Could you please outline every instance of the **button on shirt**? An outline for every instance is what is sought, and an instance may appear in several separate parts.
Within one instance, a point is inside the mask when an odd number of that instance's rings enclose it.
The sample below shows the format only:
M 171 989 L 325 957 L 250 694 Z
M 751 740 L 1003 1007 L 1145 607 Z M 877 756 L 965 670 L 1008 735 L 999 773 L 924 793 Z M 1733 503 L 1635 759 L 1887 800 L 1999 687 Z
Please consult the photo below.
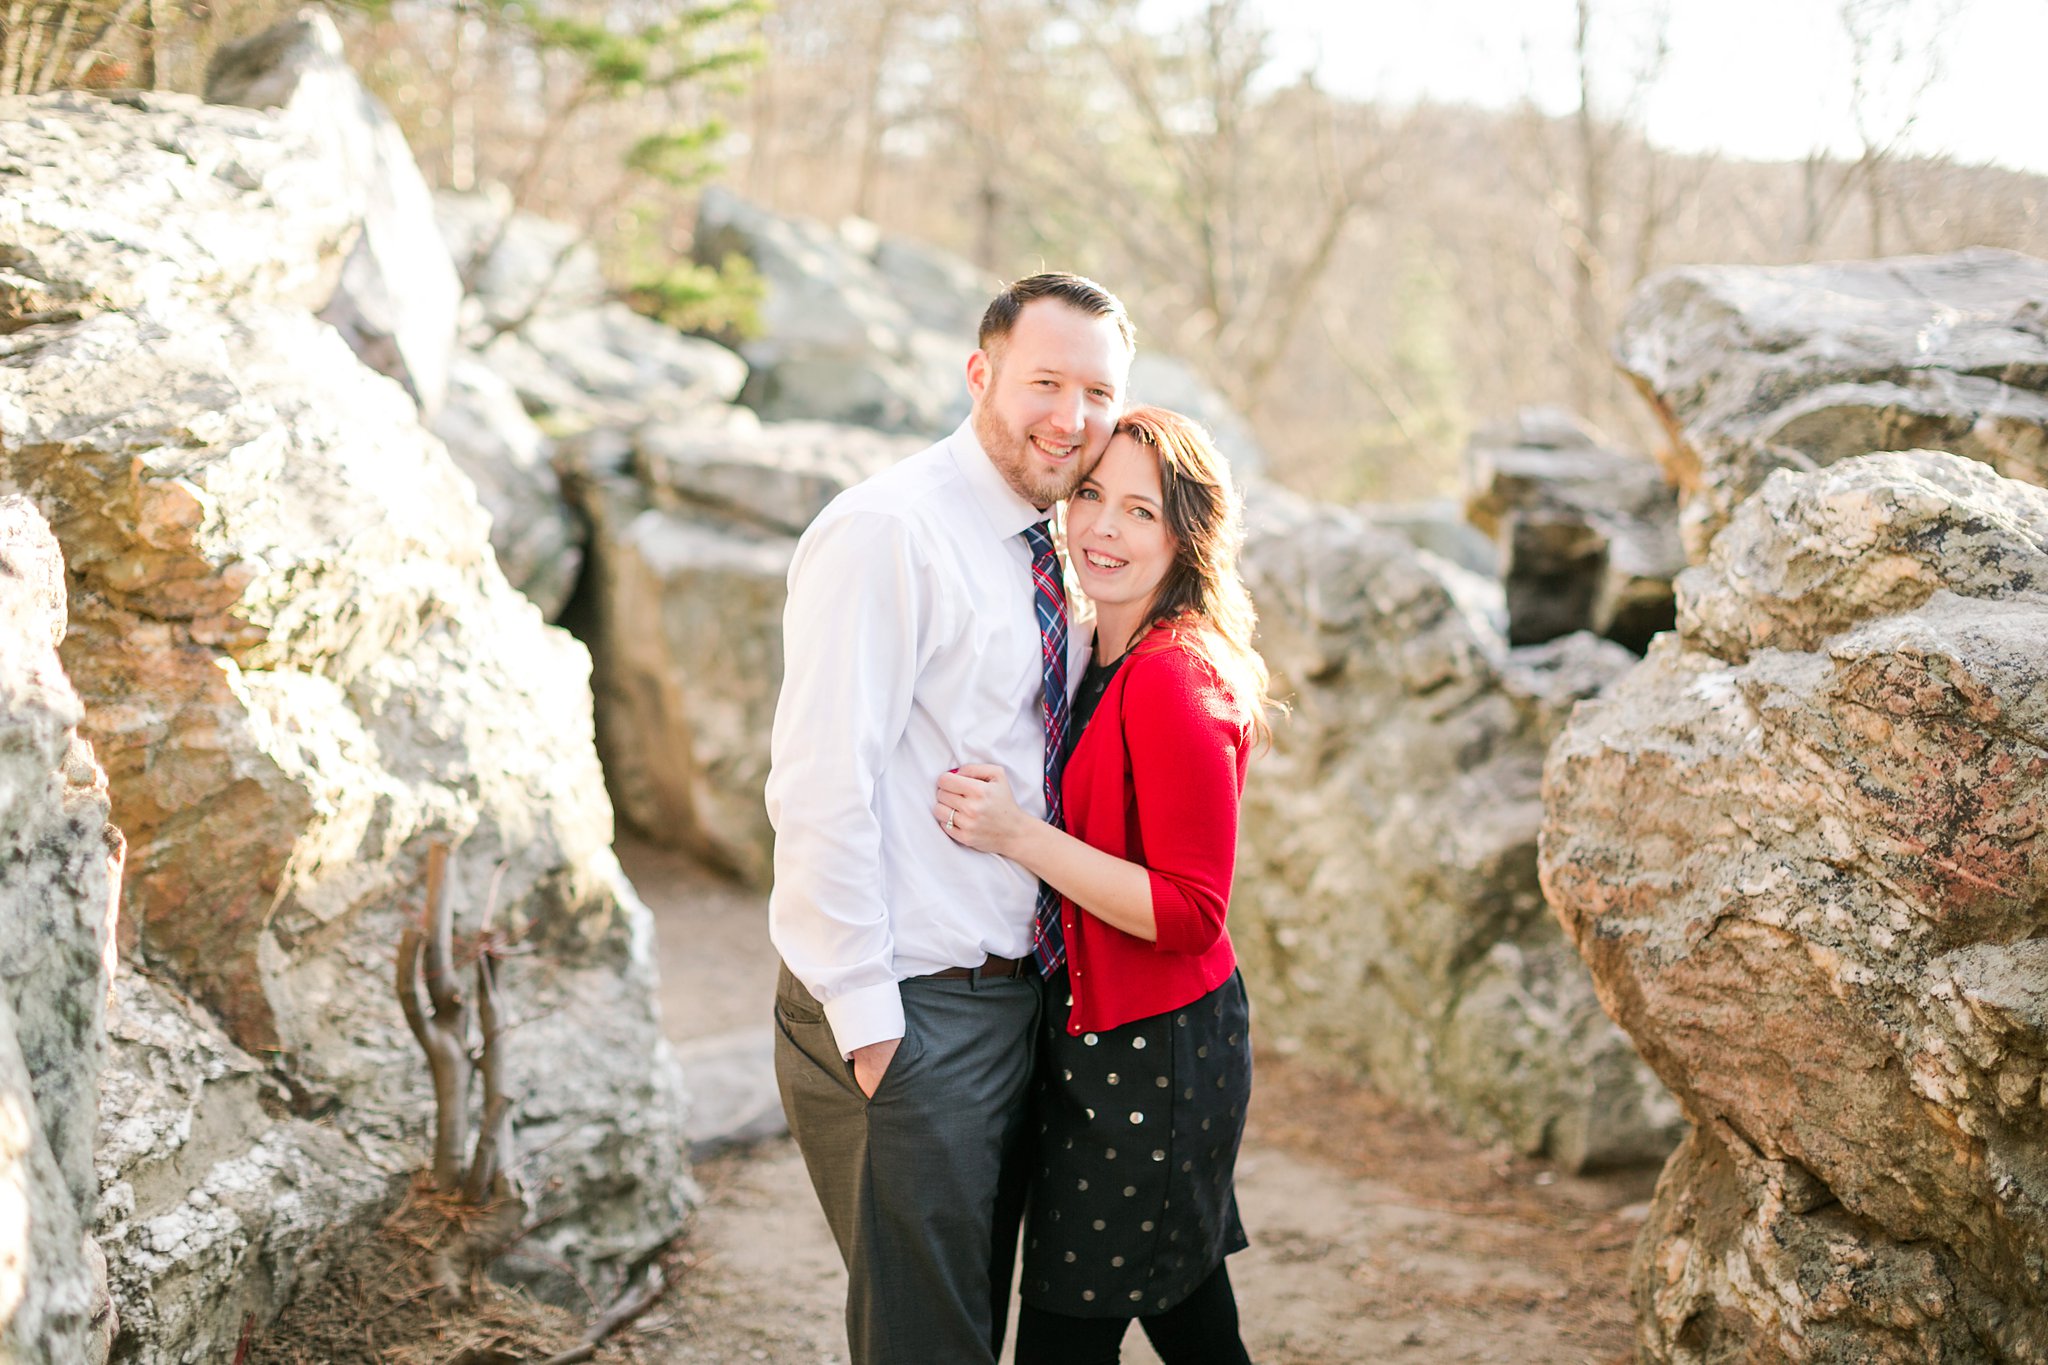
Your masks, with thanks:
M 1020 959 L 1031 950 L 1037 880 L 1015 863 L 956 844 L 932 815 L 938 776 L 965 763 L 999 765 L 1024 811 L 1042 819 L 1042 685 L 1029 549 L 1020 533 L 1047 514 L 1013 491 L 966 423 L 948 438 L 839 495 L 803 534 L 792 562 L 784 620 L 785 676 L 773 727 L 766 807 L 776 833 L 769 933 L 785 964 L 822 1004 L 842 1053 L 905 1033 L 898 981 L 951 967 L 978 965 L 989 955 Z M 1078 677 L 1088 634 L 1076 630 L 1069 676 Z

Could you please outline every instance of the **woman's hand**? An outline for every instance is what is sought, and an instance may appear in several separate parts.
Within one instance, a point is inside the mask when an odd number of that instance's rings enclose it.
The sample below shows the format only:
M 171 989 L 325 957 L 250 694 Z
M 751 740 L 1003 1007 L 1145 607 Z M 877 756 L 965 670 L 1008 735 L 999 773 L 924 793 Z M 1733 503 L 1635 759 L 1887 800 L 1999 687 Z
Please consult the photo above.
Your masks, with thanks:
M 1043 822 L 1027 814 L 1017 805 L 1002 768 L 992 765 L 968 764 L 939 777 L 933 815 L 954 841 L 979 851 L 1010 855 L 1019 837 Z

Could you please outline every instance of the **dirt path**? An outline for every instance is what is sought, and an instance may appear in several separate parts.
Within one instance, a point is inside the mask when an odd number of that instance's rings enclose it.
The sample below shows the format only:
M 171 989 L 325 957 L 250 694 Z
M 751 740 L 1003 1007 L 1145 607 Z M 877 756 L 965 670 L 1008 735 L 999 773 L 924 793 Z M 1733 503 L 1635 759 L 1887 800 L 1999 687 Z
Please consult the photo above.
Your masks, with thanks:
M 1632 1355 L 1624 1266 L 1655 1175 L 1652 1170 L 1578 1179 L 1455 1136 L 1378 1096 L 1263 1052 L 1237 1189 L 1253 1247 L 1231 1260 L 1252 1356 L 1264 1365 L 1349 1365 L 1385 1361 L 1416 1365 L 1620 1365 Z M 672 1365 L 823 1364 L 847 1359 L 838 1317 L 845 1279 L 795 1150 L 784 1139 L 698 1165 L 706 1200 L 690 1243 L 696 1265 L 657 1335 Z M 775 972 L 762 898 L 716 882 L 675 856 L 622 841 L 619 855 L 656 917 L 667 1027 L 678 1042 L 728 1031 L 764 1016 Z M 1123 1353 L 1130 1365 L 1158 1365 L 1147 1343 L 1134 1330 Z

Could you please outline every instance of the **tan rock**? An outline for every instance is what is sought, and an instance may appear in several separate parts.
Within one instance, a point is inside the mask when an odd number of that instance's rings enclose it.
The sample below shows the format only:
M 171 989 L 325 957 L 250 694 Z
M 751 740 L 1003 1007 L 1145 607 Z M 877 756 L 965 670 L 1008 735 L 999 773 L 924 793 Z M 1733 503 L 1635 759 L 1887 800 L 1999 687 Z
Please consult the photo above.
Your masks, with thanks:
M 2048 966 L 2035 939 L 2048 879 L 2041 834 L 2048 795 L 2048 494 L 1951 454 L 1916 452 L 1850 459 L 1809 474 L 1774 474 L 1679 582 L 1681 628 L 1603 698 L 1582 705 L 1549 756 L 1542 854 L 1545 893 L 1591 968 L 1602 1002 L 1681 1101 L 1696 1130 L 1663 1177 L 1634 1268 L 1640 1347 L 1652 1362 L 2040 1359 L 2048 1339 L 2048 1184 L 2037 1158 L 2047 1132 L 2038 1085 L 2048 1054 Z
M 1671 437 L 1669 472 L 1685 498 L 1682 519 L 1688 556 L 1695 564 L 1738 505 L 1776 469 L 1809 470 L 1874 451 L 1932 448 L 1983 461 L 2004 476 L 2048 484 L 2048 345 L 2039 322 L 2048 303 L 2048 263 L 2005 250 L 1973 248 L 1941 256 L 1780 267 L 1692 266 L 1665 272 L 1645 283 L 1625 316 L 1617 345 L 1618 360 L 1650 401 Z

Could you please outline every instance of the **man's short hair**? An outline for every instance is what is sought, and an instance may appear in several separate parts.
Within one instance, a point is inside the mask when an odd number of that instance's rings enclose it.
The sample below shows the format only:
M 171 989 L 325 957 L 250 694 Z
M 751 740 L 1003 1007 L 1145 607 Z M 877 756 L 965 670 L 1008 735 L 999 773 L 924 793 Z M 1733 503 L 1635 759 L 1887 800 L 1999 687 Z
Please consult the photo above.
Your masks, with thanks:
M 1038 298 L 1053 298 L 1090 316 L 1113 318 L 1128 351 L 1135 352 L 1135 329 L 1120 299 L 1100 285 L 1084 277 L 1062 272 L 1047 272 L 1014 281 L 995 296 L 983 314 L 979 329 L 978 346 L 987 352 L 1011 333 L 1025 306 Z

